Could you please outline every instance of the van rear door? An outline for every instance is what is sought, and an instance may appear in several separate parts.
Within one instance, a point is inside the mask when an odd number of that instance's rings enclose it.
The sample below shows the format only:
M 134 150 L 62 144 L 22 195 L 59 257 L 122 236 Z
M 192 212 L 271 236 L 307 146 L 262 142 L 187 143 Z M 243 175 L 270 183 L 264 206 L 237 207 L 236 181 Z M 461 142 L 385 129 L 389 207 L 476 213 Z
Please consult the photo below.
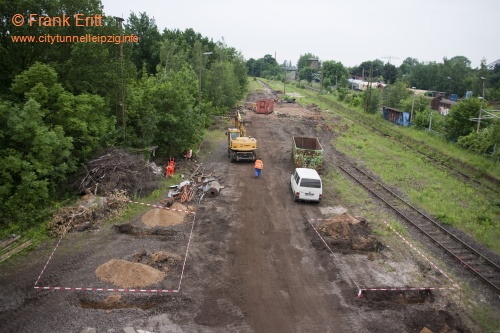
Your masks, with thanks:
M 300 181 L 300 194 L 299 199 L 306 200 L 316 201 L 320 201 L 321 197 L 320 194 L 322 194 L 322 184 L 320 179 L 304 178 L 303 177 Z

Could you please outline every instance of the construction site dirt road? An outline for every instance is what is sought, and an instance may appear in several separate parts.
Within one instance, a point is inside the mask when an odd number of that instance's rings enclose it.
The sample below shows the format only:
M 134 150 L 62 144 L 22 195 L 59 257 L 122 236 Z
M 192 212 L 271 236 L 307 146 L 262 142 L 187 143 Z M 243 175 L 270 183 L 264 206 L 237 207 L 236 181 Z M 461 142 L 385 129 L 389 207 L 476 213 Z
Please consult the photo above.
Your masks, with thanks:
M 333 156 L 334 134 L 327 129 L 322 111 L 304 108 L 296 104 L 275 105 L 275 112 L 266 115 L 246 111 L 245 122 L 248 135 L 258 138 L 258 156 L 263 159 L 264 167 L 261 178 L 254 179 L 253 162 L 230 163 L 227 157 L 227 143 L 223 141 L 212 149 L 203 163 L 204 169 L 217 175 L 223 188 L 218 196 L 193 204 L 196 214 L 188 214 L 182 222 L 148 229 L 141 217 L 116 222 L 119 227 L 67 235 L 59 245 L 48 266 L 44 267 L 56 244 L 56 240 L 2 266 L 0 276 L 0 332 L 7 332 L 246 332 L 250 333 L 273 332 L 422 332 L 474 332 L 474 326 L 461 315 L 462 310 L 453 291 L 433 292 L 373 292 L 358 298 L 359 285 L 381 286 L 450 285 L 440 274 L 435 274 L 416 261 L 410 249 L 402 246 L 398 254 L 387 248 L 379 254 L 352 243 L 357 233 L 362 235 L 367 223 L 355 218 L 340 203 L 330 199 L 336 205 L 301 203 L 294 202 L 289 180 L 293 165 L 291 157 L 291 137 L 296 136 L 318 137 L 325 150 L 325 174 L 334 170 Z M 92 290 L 37 290 L 32 288 L 41 271 L 45 271 L 39 285 L 74 287 L 138 288 L 139 281 L 112 280 L 110 276 L 117 271 L 121 272 L 116 278 L 123 278 L 132 268 L 101 265 L 126 261 L 152 265 L 163 272 L 152 283 L 144 287 L 146 292 L 119 292 Z M 339 242 L 328 241 L 328 248 L 316 231 L 326 219 L 336 219 L 343 227 L 337 227 Z M 333 194 L 332 184 L 326 183 L 325 197 Z M 105 267 L 110 278 L 106 281 L 99 273 Z M 249 97 L 249 103 L 265 96 L 254 94 Z M 357 229 L 349 229 L 350 224 L 358 224 Z

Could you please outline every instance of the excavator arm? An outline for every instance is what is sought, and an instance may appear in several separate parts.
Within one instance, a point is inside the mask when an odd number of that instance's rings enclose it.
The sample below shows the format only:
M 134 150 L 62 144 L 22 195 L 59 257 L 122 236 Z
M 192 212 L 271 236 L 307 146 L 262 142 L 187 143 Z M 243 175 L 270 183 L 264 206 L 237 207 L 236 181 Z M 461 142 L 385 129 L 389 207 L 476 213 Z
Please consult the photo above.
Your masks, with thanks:
M 237 111 L 235 115 L 235 126 L 239 131 L 241 137 L 247 136 L 246 135 L 245 127 L 244 127 L 241 115 L 239 111 Z

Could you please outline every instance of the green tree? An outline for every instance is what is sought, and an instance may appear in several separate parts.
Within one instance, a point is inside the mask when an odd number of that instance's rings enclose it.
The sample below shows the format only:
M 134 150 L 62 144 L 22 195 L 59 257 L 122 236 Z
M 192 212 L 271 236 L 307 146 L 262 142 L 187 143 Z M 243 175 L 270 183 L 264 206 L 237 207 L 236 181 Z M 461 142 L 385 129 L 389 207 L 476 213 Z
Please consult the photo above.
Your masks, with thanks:
M 452 107 L 446 119 L 445 126 L 446 135 L 447 139 L 453 140 L 457 140 L 461 137 L 466 136 L 475 131 L 477 127 L 477 123 L 470 120 L 473 118 L 477 118 L 479 115 L 480 106 L 480 102 L 478 98 L 473 98 L 468 100 L 465 100 Z
M 11 90 L 16 93 L 19 101 L 24 101 L 31 98 L 38 103 L 44 114 L 43 121 L 48 127 L 59 126 L 65 130 L 65 136 L 73 138 L 72 162 L 77 164 L 86 160 L 90 153 L 112 141 L 112 135 L 115 122 L 114 118 L 109 116 L 107 107 L 103 98 L 97 95 L 85 94 L 76 96 L 64 90 L 62 86 L 58 81 L 56 71 L 48 65 L 37 63 L 14 79 Z
M 363 98 L 366 108 L 366 112 L 371 113 L 375 113 L 380 110 L 381 104 L 381 91 L 377 89 L 372 87 L 372 88 L 363 92 Z
M 312 68 L 308 67 L 305 67 L 300 70 L 298 74 L 299 80 L 299 84 L 301 80 L 306 80 L 309 84 L 312 82 L 314 75 L 316 71 Z
M 500 144 L 500 121 L 496 121 L 486 128 L 482 129 L 478 133 L 474 131 L 465 136 L 459 137 L 457 144 L 473 152 L 480 154 L 491 154 L 496 160 L 500 155 L 498 151 Z
M 385 83 L 389 84 L 395 82 L 397 78 L 397 67 L 389 63 L 386 63 L 384 66 L 382 74 L 384 79 Z
M 131 58 L 138 71 L 143 70 L 143 65 L 146 64 L 145 68 L 148 73 L 155 74 L 156 72 L 157 66 L 160 62 L 160 46 L 161 36 L 159 32 L 154 19 L 150 19 L 148 15 L 144 12 L 141 12 L 138 17 L 135 13 L 131 13 L 125 26 L 125 35 L 134 34 L 139 37 L 139 43 L 133 43 Z
M 322 70 L 322 79 L 324 88 L 327 88 L 333 85 L 337 84 L 338 87 L 344 87 L 348 85 L 348 81 L 349 73 L 347 69 L 342 65 L 342 63 L 331 60 L 322 63 L 321 72 Z
M 406 100 L 410 97 L 412 97 L 413 91 L 408 90 L 406 84 L 401 81 L 397 81 L 393 84 L 389 85 L 384 89 L 383 96 L 383 101 L 384 105 L 398 109 L 400 109 Z
M 19 228 L 25 228 L 40 222 L 47 216 L 50 199 L 55 195 L 58 184 L 62 184 L 69 172 L 74 171 L 75 167 L 71 160 L 72 139 L 64 136 L 64 132 L 62 126 L 48 126 L 44 122 L 47 113 L 34 99 L 30 99 L 20 108 L 1 102 L 0 109 L 2 146 L 0 150 L 0 226 L 15 230 Z
M 318 60 L 319 58 L 311 53 L 307 53 L 300 56 L 298 61 L 297 64 L 297 71 L 299 74 L 301 70 L 307 67 L 310 67 L 311 62 L 311 58 L 312 59 Z

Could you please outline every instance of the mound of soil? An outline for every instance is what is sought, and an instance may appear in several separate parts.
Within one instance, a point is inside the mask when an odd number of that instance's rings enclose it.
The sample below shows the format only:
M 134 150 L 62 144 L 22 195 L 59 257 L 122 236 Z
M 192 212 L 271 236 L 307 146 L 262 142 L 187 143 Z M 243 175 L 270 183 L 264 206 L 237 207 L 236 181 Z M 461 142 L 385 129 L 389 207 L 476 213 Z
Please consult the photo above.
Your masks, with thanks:
M 123 288 L 142 288 L 160 282 L 165 277 L 165 273 L 157 269 L 141 263 L 134 263 L 123 260 L 113 259 L 98 267 L 95 272 L 98 277 L 103 280 Z
M 371 235 L 371 230 L 364 219 L 357 219 L 346 213 L 342 213 L 326 220 L 323 224 L 319 226 L 318 230 L 328 237 L 330 244 L 336 248 L 363 251 L 373 251 L 378 247 L 378 243 L 375 237 Z
M 162 226 L 170 226 L 182 223 L 187 213 L 177 210 L 186 210 L 186 207 L 180 203 L 174 202 L 170 208 L 175 210 L 157 209 L 159 208 L 152 209 L 144 214 L 141 219 L 144 224 L 149 227 Z

